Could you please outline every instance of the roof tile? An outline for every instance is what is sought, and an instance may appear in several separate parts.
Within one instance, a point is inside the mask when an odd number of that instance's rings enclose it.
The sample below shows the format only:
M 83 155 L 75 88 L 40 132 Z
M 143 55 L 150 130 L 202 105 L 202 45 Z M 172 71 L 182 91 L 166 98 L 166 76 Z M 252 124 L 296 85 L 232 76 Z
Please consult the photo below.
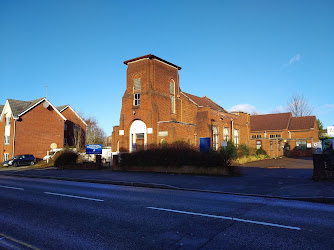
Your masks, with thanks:
M 277 114 L 256 115 L 254 115 L 250 116 L 250 120 L 251 130 L 252 132 L 256 131 L 277 130 L 281 130 L 286 129 L 288 128 L 291 116 L 292 116 L 291 113 L 279 113 Z
M 309 129 L 314 128 L 314 126 L 316 118 L 315 116 L 306 116 L 304 117 L 292 117 L 291 120 L 289 128 L 291 130 L 296 130 Z
M 218 110 L 222 112 L 227 112 L 226 110 L 216 103 L 214 102 L 209 98 L 205 96 L 204 97 L 200 97 L 190 94 L 183 92 L 182 92 L 183 94 L 199 106 L 203 106 L 203 107 L 207 106 L 213 109 Z

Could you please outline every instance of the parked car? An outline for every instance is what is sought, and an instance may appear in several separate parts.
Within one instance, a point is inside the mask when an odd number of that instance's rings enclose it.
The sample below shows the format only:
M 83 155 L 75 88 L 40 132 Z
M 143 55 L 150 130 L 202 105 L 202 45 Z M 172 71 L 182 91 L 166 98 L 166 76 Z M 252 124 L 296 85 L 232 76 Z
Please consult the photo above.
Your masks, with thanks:
M 32 155 L 18 155 L 13 158 L 3 162 L 3 166 L 12 166 L 17 167 L 23 165 L 34 165 L 36 162 L 36 160 L 34 156 Z

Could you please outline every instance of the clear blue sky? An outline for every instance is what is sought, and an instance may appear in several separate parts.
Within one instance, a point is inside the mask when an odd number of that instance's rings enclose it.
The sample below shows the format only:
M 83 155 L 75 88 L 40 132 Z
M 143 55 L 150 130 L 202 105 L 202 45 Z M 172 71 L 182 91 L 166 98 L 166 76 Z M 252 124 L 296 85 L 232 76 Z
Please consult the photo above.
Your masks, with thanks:
M 7 99 L 31 100 L 45 96 L 45 85 L 48 85 L 47 97 L 55 106 L 69 104 L 77 111 L 87 116 L 94 116 L 108 135 L 112 133 L 112 126 L 118 125 L 121 106 L 121 100 L 126 84 L 126 66 L 122 61 L 151 53 L 182 67 L 180 73 L 180 86 L 183 91 L 200 96 L 206 95 L 229 111 L 236 106 L 250 112 L 269 113 L 275 110 L 283 110 L 290 96 L 294 93 L 303 94 L 313 108 L 314 114 L 323 122 L 324 126 L 334 125 L 334 1 L 311 0 L 305 1 L 280 0 L 266 1 L 202 1 L 167 1 L 163 0 L 145 1 L 126 1 L 40 0 L 0 0 L 0 104 L 4 104 Z

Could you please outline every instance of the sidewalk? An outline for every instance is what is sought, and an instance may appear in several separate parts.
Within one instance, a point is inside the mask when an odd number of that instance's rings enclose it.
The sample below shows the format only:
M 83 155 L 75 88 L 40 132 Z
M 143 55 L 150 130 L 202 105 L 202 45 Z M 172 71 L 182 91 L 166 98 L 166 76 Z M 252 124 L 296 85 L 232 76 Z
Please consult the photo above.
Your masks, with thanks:
M 310 166 L 310 162 L 306 162 L 306 166 L 303 161 L 292 160 L 287 161 L 283 160 L 279 161 L 274 161 L 270 160 L 265 163 L 267 167 L 252 167 L 255 166 L 261 166 L 262 162 L 253 163 L 241 168 L 242 173 L 242 177 L 208 176 L 167 174 L 161 173 L 127 172 L 119 172 L 108 170 L 61 170 L 52 168 L 44 169 L 18 168 L 11 170 L 1 168 L 0 175 L 11 175 L 25 177 L 46 178 L 85 182 L 90 182 L 131 186 L 183 190 L 209 192 L 267 197 L 298 200 L 322 202 L 334 204 L 334 182 L 328 181 L 319 182 L 311 180 L 313 171 Z

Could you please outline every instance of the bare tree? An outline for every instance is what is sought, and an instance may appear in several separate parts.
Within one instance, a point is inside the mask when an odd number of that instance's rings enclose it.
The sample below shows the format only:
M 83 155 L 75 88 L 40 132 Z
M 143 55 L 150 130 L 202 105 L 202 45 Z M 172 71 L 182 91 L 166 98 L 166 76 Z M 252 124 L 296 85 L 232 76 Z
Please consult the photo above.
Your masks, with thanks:
M 291 95 L 293 96 L 288 100 L 287 106 L 287 110 L 292 113 L 293 116 L 295 117 L 308 116 L 312 114 L 313 108 L 309 105 L 307 101 L 304 97 L 305 96 L 294 93 L 296 94 Z
M 101 144 L 105 145 L 106 143 L 106 134 L 101 127 L 99 127 L 97 120 L 93 117 L 89 117 L 84 121 L 87 123 L 86 134 L 86 143 L 89 144 Z

